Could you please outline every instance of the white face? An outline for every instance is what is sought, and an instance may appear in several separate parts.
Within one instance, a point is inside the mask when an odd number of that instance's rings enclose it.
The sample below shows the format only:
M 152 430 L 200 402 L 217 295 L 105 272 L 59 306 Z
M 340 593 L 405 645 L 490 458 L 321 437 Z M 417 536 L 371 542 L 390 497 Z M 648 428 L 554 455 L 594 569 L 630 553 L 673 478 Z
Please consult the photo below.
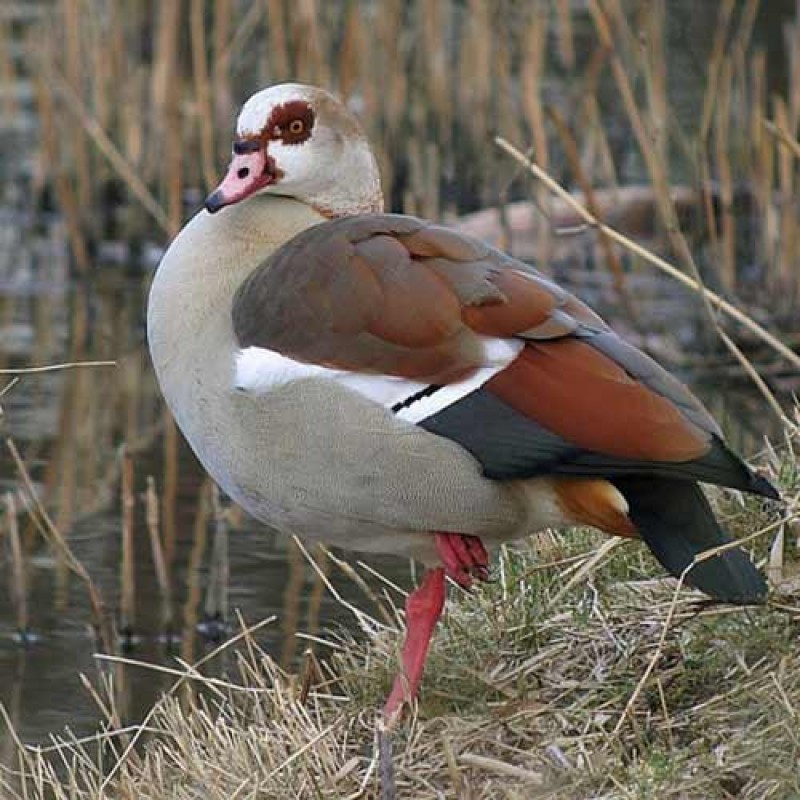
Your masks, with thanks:
M 346 143 L 344 134 L 326 124 L 324 106 L 335 103 L 345 114 L 349 114 L 339 101 L 321 90 L 300 84 L 282 84 L 259 91 L 247 100 L 238 117 L 236 131 L 237 139 L 256 136 L 269 137 L 267 152 L 280 174 L 280 178 L 273 184 L 261 190 L 283 194 L 306 193 L 329 182 L 336 167 L 341 161 Z M 310 129 L 294 138 L 291 132 L 291 126 L 303 123 L 307 125 L 310 118 Z M 282 137 L 279 125 L 283 125 L 287 135 Z
M 226 177 L 206 202 L 206 209 L 213 213 L 228 205 L 241 201 L 252 195 L 267 192 L 296 198 L 332 215 L 383 210 L 377 166 L 358 122 L 340 101 L 324 90 L 301 84 L 282 84 L 259 91 L 246 101 L 238 117 L 232 159 Z

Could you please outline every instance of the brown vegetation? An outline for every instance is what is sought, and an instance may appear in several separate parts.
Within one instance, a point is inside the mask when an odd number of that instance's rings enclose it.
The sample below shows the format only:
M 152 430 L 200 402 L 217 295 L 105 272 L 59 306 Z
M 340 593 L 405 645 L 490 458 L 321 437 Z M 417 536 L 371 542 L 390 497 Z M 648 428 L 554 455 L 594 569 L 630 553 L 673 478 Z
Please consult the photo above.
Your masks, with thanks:
M 386 583 L 381 597 L 367 591 L 377 616 L 353 608 L 366 639 L 314 640 L 297 677 L 287 674 L 257 645 L 257 630 L 270 621 L 248 628 L 195 665 L 178 664 L 175 669 L 129 661 L 127 669 L 146 668 L 174 674 L 177 682 L 139 725 L 124 727 L 113 716 L 114 702 L 102 702 L 108 716 L 104 732 L 85 741 L 62 735 L 45 748 L 19 746 L 15 769 L 3 773 L 3 796 L 22 798 L 211 798 L 355 798 L 384 797 L 557 798 L 785 798 L 799 792 L 797 707 L 800 702 L 800 663 L 795 645 L 800 617 L 796 517 L 800 495 L 793 433 L 764 459 L 784 491 L 788 507 L 769 511 L 732 493 L 719 493 L 718 506 L 728 525 L 746 537 L 772 576 L 773 592 L 769 607 L 748 609 L 715 606 L 664 578 L 643 547 L 582 531 L 546 534 L 517 548 L 501 550 L 495 582 L 453 600 L 435 642 L 420 702 L 412 717 L 390 734 L 380 734 L 377 711 L 394 671 L 400 619 L 398 589 Z M 208 677 L 203 665 L 227 654 L 228 666 L 220 677 Z M 393 781 L 381 787 L 389 743 L 392 749 Z

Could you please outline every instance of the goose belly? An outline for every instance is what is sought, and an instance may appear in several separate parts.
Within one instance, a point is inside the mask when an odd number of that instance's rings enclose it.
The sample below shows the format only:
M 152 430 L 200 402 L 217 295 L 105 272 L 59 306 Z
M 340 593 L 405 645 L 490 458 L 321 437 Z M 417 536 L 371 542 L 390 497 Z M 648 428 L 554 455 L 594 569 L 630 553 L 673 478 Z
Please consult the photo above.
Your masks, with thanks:
M 484 479 L 478 463 L 460 446 L 397 417 L 381 405 L 340 383 L 318 376 L 287 381 L 261 394 L 232 391 L 216 406 L 221 410 L 215 421 L 201 413 L 199 430 L 184 430 L 202 463 L 227 493 L 255 517 L 279 529 L 313 541 L 323 541 L 352 550 L 408 555 L 427 562 L 435 558 L 429 531 L 457 531 L 499 540 L 522 534 L 529 525 L 527 504 L 511 486 Z

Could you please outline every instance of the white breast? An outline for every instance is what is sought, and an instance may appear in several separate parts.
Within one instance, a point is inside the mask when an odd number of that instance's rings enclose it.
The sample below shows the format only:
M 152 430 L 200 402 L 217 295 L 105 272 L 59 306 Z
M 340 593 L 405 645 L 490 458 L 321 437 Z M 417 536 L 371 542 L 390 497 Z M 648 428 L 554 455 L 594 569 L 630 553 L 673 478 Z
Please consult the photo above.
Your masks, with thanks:
M 524 345 L 521 340 L 482 337 L 485 350 L 485 366 L 477 370 L 466 379 L 437 388 L 426 383 L 393 376 L 368 374 L 327 368 L 316 365 L 299 362 L 273 351 L 256 347 L 249 347 L 239 351 L 236 358 L 235 388 L 243 392 L 263 395 L 290 382 L 312 377 L 332 380 L 395 412 L 398 418 L 415 423 L 432 416 L 480 387 L 515 359 Z

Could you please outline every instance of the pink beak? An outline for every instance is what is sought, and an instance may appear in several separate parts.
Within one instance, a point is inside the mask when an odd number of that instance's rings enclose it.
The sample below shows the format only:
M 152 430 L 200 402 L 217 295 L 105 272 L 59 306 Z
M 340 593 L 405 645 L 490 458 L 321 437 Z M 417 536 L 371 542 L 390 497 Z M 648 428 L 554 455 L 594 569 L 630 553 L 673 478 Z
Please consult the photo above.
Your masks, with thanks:
M 263 148 L 259 147 L 248 152 L 235 152 L 225 176 L 213 193 L 208 196 L 205 203 L 206 210 L 210 213 L 215 213 L 225 206 L 238 202 L 252 195 L 264 187 L 274 183 L 279 176 L 273 160 L 269 158 Z

